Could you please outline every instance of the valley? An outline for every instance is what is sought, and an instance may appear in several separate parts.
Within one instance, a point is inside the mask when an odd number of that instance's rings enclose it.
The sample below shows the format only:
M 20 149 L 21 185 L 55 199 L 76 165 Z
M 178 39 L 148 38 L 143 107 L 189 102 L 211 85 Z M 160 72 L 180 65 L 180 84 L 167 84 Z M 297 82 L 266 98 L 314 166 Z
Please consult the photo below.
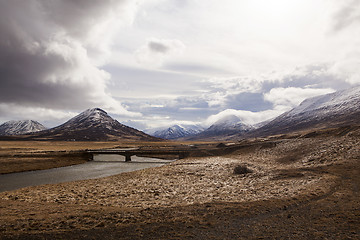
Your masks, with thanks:
M 190 132 L 191 126 L 170 128 L 160 133 L 168 138 L 175 135 L 180 136 L 177 140 L 165 140 L 126 126 L 113 119 L 104 111 L 98 108 L 89 109 L 59 126 L 50 129 L 19 135 L 2 136 L 0 150 L 1 173 L 5 178 L 10 173 L 49 169 L 46 178 L 56 177 L 57 167 L 67 166 L 71 169 L 86 171 L 89 177 L 79 178 L 82 174 L 73 172 L 69 182 L 54 181 L 21 185 L 0 193 L 0 239 L 42 239 L 57 238 L 86 239 L 204 239 L 311 239 L 359 239 L 360 213 L 360 164 L 360 126 L 357 119 L 359 98 L 357 89 L 306 100 L 299 106 L 264 124 L 259 124 L 257 128 L 242 124 L 237 117 L 226 117 L 201 132 L 184 136 Z M 109 167 L 112 173 L 99 178 L 83 166 L 92 165 L 93 155 L 103 152 L 112 153 L 124 149 L 133 149 L 139 157 L 156 157 L 167 163 L 162 163 L 153 168 L 140 168 L 113 172 L 121 165 L 138 164 L 125 161 Z M 103 155 L 104 161 L 114 164 L 108 155 Z M 176 153 L 181 159 L 166 161 L 175 157 L 171 153 Z M 34 171 L 35 177 L 41 177 L 39 172 Z
M 139 239 L 170 240 L 299 239 L 360 240 L 360 0 L 339 1 L 331 0 L 310 1 L 260 0 L 193 1 L 93 0 L 0 0 L 0 240 L 78 239 L 135 240 Z
M 0 194 L 0 206 L 3 212 L 0 221 L 2 239 L 39 239 L 53 237 L 80 239 L 84 238 L 93 239 L 103 237 L 110 239 L 141 239 L 145 237 L 152 239 L 200 238 L 205 235 L 212 239 L 255 238 L 318 238 L 336 239 L 341 238 L 355 239 L 360 237 L 358 229 L 360 217 L 359 185 L 360 133 L 359 128 L 353 128 L 346 133 L 341 129 L 312 132 L 266 140 L 255 140 L 235 150 L 215 156 L 189 157 L 158 168 L 146 169 L 99 179 L 30 187 Z M 246 167 L 251 172 L 243 174 L 234 172 L 235 167 L 240 165 Z

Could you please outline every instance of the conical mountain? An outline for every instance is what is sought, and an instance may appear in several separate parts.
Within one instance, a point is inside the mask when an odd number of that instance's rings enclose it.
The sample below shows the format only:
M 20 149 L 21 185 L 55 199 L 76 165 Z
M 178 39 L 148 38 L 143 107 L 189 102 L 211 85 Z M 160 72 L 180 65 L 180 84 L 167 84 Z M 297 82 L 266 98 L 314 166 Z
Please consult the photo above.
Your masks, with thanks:
M 83 112 L 61 125 L 57 127 L 34 134 L 30 138 L 33 140 L 49 140 L 72 141 L 114 141 L 118 140 L 131 141 L 158 141 L 159 139 L 146 134 L 140 131 L 122 124 L 112 118 L 103 110 L 99 108 L 92 108 Z

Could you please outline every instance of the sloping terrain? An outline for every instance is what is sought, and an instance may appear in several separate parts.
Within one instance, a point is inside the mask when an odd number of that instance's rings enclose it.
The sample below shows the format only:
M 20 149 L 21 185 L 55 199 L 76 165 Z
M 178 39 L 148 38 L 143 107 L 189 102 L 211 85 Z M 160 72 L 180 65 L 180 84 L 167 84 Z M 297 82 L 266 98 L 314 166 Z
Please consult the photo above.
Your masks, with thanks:
M 284 113 L 267 124 L 253 131 L 246 136 L 265 136 L 288 133 L 312 129 L 317 129 L 349 125 L 360 124 L 360 87 L 357 87 L 349 89 L 308 99 L 304 101 L 297 107 L 288 112 Z
M 48 238 L 97 239 L 101 238 L 114 239 L 255 239 L 263 238 L 282 239 L 360 239 L 360 227 L 360 132 L 358 127 L 347 132 L 341 131 L 331 131 L 318 136 L 309 137 L 252 142 L 227 155 L 184 159 L 162 167 L 138 171 L 100 179 L 26 188 L 11 192 L 0 193 L 0 206 L 2 213 L 0 220 L 0 233 L 3 238 L 30 239 Z M 244 166 L 252 171 L 245 174 L 237 173 L 233 170 L 238 166 Z
M 233 115 L 229 115 L 222 118 L 217 121 L 210 126 L 210 127 L 203 131 L 193 136 L 185 138 L 187 140 L 220 140 L 225 139 L 229 136 L 231 136 L 235 134 L 244 134 L 248 132 L 253 129 L 252 127 L 243 123 L 238 117 Z
M 118 140 L 135 141 L 158 141 L 159 139 L 146 134 L 140 131 L 122 124 L 108 115 L 104 110 L 97 108 L 89 109 L 81 113 L 60 126 L 43 131 L 24 136 L 19 137 L 19 139 L 26 140 L 46 140 L 69 141 L 114 141 Z
M 18 121 L 9 121 L 4 123 L 0 125 L 0 135 L 18 135 L 36 132 L 44 130 L 48 129 L 47 128 L 38 122 L 33 120 L 22 120 Z
M 175 125 L 168 128 L 163 129 L 159 129 L 155 131 L 149 132 L 148 133 L 153 136 L 164 139 L 169 139 L 169 140 L 182 138 L 192 136 L 197 134 L 203 131 L 204 129 L 203 127 L 196 125 Z

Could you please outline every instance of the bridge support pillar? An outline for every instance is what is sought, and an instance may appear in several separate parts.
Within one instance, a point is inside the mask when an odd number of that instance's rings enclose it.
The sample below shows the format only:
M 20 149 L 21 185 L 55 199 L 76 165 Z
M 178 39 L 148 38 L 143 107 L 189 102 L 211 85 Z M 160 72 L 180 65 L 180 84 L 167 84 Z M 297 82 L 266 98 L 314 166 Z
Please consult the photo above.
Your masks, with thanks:
M 125 155 L 125 162 L 127 162 L 131 161 L 131 155 Z

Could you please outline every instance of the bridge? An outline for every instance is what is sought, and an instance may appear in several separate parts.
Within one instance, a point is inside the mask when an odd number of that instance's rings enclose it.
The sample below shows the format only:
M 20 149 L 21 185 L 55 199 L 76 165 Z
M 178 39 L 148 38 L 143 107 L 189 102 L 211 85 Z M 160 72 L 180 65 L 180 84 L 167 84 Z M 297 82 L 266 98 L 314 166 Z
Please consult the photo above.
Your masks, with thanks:
M 93 150 L 88 150 L 87 152 L 91 154 L 91 160 L 95 159 L 94 158 L 94 154 L 116 154 L 120 155 L 125 156 L 125 161 L 127 162 L 131 161 L 131 156 L 136 156 L 141 155 L 150 156 L 169 155 L 174 155 L 179 157 L 179 159 L 182 159 L 190 155 L 191 150 L 169 150 L 165 149 L 145 150 L 141 150 L 138 148 L 132 148 L 130 149 L 113 149 Z

